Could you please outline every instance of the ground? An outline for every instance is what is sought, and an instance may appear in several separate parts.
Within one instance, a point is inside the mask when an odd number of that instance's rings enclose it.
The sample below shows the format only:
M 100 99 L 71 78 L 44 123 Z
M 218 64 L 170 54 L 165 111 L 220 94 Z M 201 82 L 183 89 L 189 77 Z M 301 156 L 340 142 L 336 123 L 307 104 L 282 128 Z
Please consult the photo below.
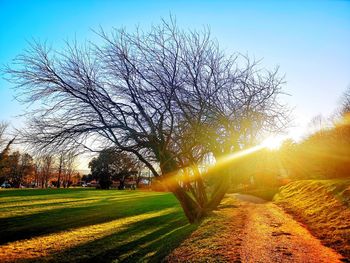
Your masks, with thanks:
M 221 208 L 213 213 L 196 231 L 168 256 L 168 262 L 265 262 L 284 262 L 323 263 L 341 262 L 342 256 L 333 250 L 325 246 L 316 238 L 302 225 L 297 222 L 280 208 L 271 202 L 265 202 L 259 198 L 242 195 L 231 195 L 229 199 L 226 199 Z
M 253 196 L 238 194 L 230 194 L 223 201 L 218 210 L 214 211 L 198 225 L 189 225 L 176 199 L 171 194 L 153 192 L 81 189 L 15 190 L 0 190 L 0 262 L 159 262 L 163 260 L 170 262 L 262 262 L 325 262 L 329 263 L 347 261 L 347 245 L 349 225 L 348 211 L 348 182 L 325 182 L 297 182 L 283 188 L 272 203 Z M 341 240 L 334 244 L 325 242 L 328 240 Z M 337 235 L 330 239 L 324 233 Z M 319 216 L 327 216 L 317 224 Z M 300 224 L 308 218 L 309 225 Z M 328 232 L 322 232 L 321 226 L 333 228 L 325 228 Z M 323 238 L 315 237 L 318 233 L 323 233 Z M 316 211 L 317 204 L 322 211 Z M 336 250 L 328 247 L 333 245 Z
M 150 192 L 84 189 L 53 189 L 43 190 L 38 189 L 34 190 L 0 190 L 0 262 L 86 262 L 99 261 L 109 262 L 113 260 L 129 262 L 145 261 L 158 262 L 163 258 L 185 238 L 197 225 L 189 225 L 176 199 L 171 194 Z
M 309 230 L 326 245 L 333 248 L 343 255 L 348 258 L 348 262 L 350 262 L 350 179 L 335 179 L 331 180 L 304 180 L 292 182 L 281 188 L 277 195 L 275 195 L 274 202 L 290 214 L 297 220 L 307 225 Z

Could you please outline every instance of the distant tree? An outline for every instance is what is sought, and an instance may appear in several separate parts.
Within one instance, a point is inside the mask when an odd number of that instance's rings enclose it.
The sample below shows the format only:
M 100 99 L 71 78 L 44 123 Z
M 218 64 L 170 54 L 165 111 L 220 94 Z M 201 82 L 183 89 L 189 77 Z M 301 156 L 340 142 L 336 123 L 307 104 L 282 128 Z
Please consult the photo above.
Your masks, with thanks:
M 341 111 L 342 115 L 344 115 L 350 113 L 350 86 L 344 93 L 342 98 Z
M 95 180 L 94 179 L 92 174 L 87 174 L 89 175 L 83 175 L 81 179 L 81 181 L 83 181 L 87 183 L 93 181 L 91 180 Z
M 350 163 L 350 136 L 349 138 L 350 130 L 348 125 L 341 124 L 336 126 L 322 129 L 311 134 L 298 143 L 292 142 L 285 142 L 279 151 L 284 168 L 286 168 L 291 179 L 319 179 L 332 178 L 349 177 Z
M 295 162 L 294 169 L 298 171 L 294 173 L 298 179 L 305 178 L 331 178 L 348 177 L 350 168 L 350 113 L 350 87 L 343 95 L 341 99 L 341 104 L 334 115 L 331 122 L 326 123 L 325 118 L 319 117 L 314 118 L 313 122 L 317 128 L 315 131 L 298 144 L 296 148 L 296 153 L 294 158 Z
M 70 152 L 66 152 L 64 156 L 64 161 L 63 180 L 63 184 L 64 188 L 68 188 L 72 183 L 72 177 L 76 171 L 75 163 L 77 156 L 77 154 L 73 151 L 68 151 Z
M 208 30 L 198 31 L 184 31 L 178 28 L 174 20 L 153 27 L 149 32 L 141 32 L 129 33 L 124 30 L 115 30 L 112 35 L 100 32 L 102 44 L 80 47 L 76 44 L 68 45 L 64 52 L 56 52 L 39 43 L 32 44 L 29 50 L 15 59 L 16 67 L 5 70 L 17 85 L 19 93 L 24 101 L 33 105 L 47 105 L 34 109 L 30 114 L 31 121 L 26 130 L 22 132 L 22 140 L 42 147 L 61 148 L 72 148 L 82 146 L 89 150 L 98 151 L 108 148 L 114 149 L 119 152 L 127 152 L 135 156 L 176 196 L 190 222 L 196 222 L 219 204 L 227 189 L 230 171 L 226 168 L 218 172 L 215 185 L 208 190 L 203 178 L 205 173 L 197 167 L 207 154 L 217 159 L 254 144 L 259 134 L 264 130 L 277 130 L 284 126 L 285 108 L 278 101 L 283 81 L 278 75 L 278 70 L 269 71 L 259 68 L 258 63 L 240 55 L 228 55 L 221 51 L 216 41 L 212 39 Z M 188 184 L 183 184 L 183 170 L 189 171 L 189 178 L 197 178 Z M 104 175 L 107 186 L 110 182 L 108 175 Z M 207 199 L 207 192 L 212 194 Z
M 23 183 L 27 185 L 28 183 L 32 177 L 34 172 L 34 162 L 33 158 L 30 154 L 26 153 L 22 153 L 20 159 L 19 167 L 22 180 L 21 179 L 21 183 Z
M 57 171 L 57 178 L 56 187 L 59 188 L 61 187 L 61 181 L 62 175 L 64 168 L 64 151 L 62 151 L 58 154 Z
M 34 171 L 33 158 L 28 153 L 24 153 L 22 154 L 18 151 L 11 153 L 8 157 L 6 164 L 7 170 L 7 179 L 13 187 L 18 187 L 26 182 L 28 177 L 31 177 Z
M 8 161 L 10 151 L 10 147 L 13 143 L 15 139 L 9 140 L 8 140 L 5 135 L 7 127 L 8 129 L 8 124 L 4 122 L 0 122 L 0 184 L 7 180 L 8 172 L 9 174 Z
M 75 162 L 77 155 L 75 151 L 71 151 L 61 150 L 57 155 L 56 153 L 57 162 L 56 160 L 57 174 L 57 180 L 55 183 L 56 187 L 59 188 L 63 185 L 64 188 L 68 188 L 71 184 L 72 182 L 71 178 L 75 171 Z
M 101 151 L 98 157 L 97 158 L 93 158 L 89 163 L 89 167 L 91 170 L 92 177 L 98 181 L 101 189 L 109 189 L 112 184 L 112 173 L 109 167 L 111 162 L 112 162 L 111 155 L 109 152 L 105 151 Z
M 82 179 L 82 175 L 78 172 L 75 171 L 72 175 L 70 179 L 71 185 L 72 183 L 75 187 L 76 186 L 80 183 Z
M 15 187 L 19 187 L 20 184 L 22 179 L 22 175 L 21 175 L 19 166 L 20 158 L 20 153 L 17 151 L 9 155 L 7 163 L 8 170 L 8 174 L 7 179 L 10 183 L 11 185 Z
M 112 183 L 112 180 L 119 180 L 119 188 L 120 190 L 124 189 L 126 179 L 133 175 L 137 175 L 139 167 L 138 161 L 129 154 L 121 152 L 118 152 L 112 149 L 107 149 L 102 151 L 101 151 L 98 157 L 91 160 L 89 164 L 91 171 L 92 176 L 97 179 L 102 189 L 109 189 Z
M 42 189 L 43 188 L 47 188 L 49 185 L 49 181 L 52 177 L 53 176 L 54 162 L 54 156 L 50 154 L 46 154 L 40 157 L 39 158 L 39 181 Z

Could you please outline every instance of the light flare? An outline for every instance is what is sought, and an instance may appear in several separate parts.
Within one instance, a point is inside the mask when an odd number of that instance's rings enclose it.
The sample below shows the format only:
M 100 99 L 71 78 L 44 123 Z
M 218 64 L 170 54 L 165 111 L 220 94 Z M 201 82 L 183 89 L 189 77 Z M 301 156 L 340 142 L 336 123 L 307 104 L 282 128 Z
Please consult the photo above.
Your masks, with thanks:
M 271 136 L 267 138 L 260 144 L 263 146 L 263 147 L 271 150 L 276 150 L 280 148 L 284 140 L 285 142 L 286 138 L 287 137 L 279 136 Z

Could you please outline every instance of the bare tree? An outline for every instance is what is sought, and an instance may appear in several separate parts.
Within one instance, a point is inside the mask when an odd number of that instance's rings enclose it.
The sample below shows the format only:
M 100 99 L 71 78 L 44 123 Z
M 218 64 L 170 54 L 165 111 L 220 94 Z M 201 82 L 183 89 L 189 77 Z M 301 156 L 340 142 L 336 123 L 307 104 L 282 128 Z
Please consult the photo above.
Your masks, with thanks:
M 49 185 L 49 181 L 51 178 L 53 174 L 54 163 L 54 159 L 53 155 L 52 155 L 47 154 L 40 157 L 39 165 L 40 169 L 40 173 L 39 182 L 41 186 L 41 188 L 47 188 Z
M 342 115 L 349 114 L 350 112 L 350 87 L 348 87 L 348 88 L 344 93 L 342 97 L 342 101 L 341 110 Z
M 55 187 L 60 188 L 61 186 L 61 181 L 62 175 L 64 168 L 64 151 L 62 151 L 58 154 L 57 171 L 57 186 Z
M 12 139 L 8 141 L 7 142 L 5 134 L 8 127 L 8 123 L 4 122 L 0 122 L 0 148 L 2 148 L 1 152 L 0 153 L 0 161 L 9 153 L 10 147 L 14 142 L 15 138 Z
M 76 161 L 77 154 L 73 151 L 68 151 L 70 152 L 65 153 L 64 159 L 64 163 L 63 184 L 64 188 L 68 188 L 71 185 L 72 181 L 72 176 L 74 173 L 76 169 L 75 161 Z
M 1 184 L 8 179 L 9 165 L 9 161 L 10 147 L 14 142 L 15 138 L 12 138 L 14 139 L 8 141 L 6 137 L 6 131 L 8 127 L 8 123 L 4 122 L 0 122 L 0 182 Z
M 57 163 L 56 161 L 57 169 L 57 180 L 56 185 L 57 183 L 57 188 L 61 188 L 61 184 L 65 188 L 69 187 L 71 181 L 71 177 L 73 174 L 75 170 L 75 162 L 77 155 L 76 151 L 71 151 L 61 150 L 58 155 L 56 153 Z
M 57 52 L 39 43 L 33 43 L 29 50 L 15 59 L 15 67 L 7 69 L 11 80 L 17 83 L 20 97 L 27 103 L 39 102 L 42 106 L 33 110 L 30 126 L 22 134 L 26 141 L 44 147 L 72 147 L 81 146 L 94 151 L 109 148 L 134 154 L 156 177 L 160 178 L 167 187 L 177 198 L 190 222 L 197 222 L 210 210 L 216 207 L 225 193 L 225 175 L 213 192 L 209 201 L 206 196 L 202 172 L 197 166 L 207 154 L 212 154 L 216 157 L 239 150 L 248 143 L 252 144 L 256 136 L 264 128 L 277 128 L 283 121 L 283 106 L 278 104 L 277 97 L 281 92 L 282 81 L 278 76 L 276 71 L 271 72 L 260 70 L 243 55 L 229 56 L 222 52 L 216 42 L 212 40 L 208 30 L 198 31 L 181 31 L 172 20 L 154 27 L 147 33 L 138 30 L 133 34 L 120 29 L 109 35 L 101 30 L 99 34 L 103 41 L 101 46 L 91 45 L 79 46 L 75 43 L 67 44 L 67 48 L 61 52 Z M 196 178 L 191 184 L 198 186 L 190 193 L 178 177 L 190 164 L 190 176 Z
M 8 124 L 4 122 L 0 122 L 0 147 L 2 148 L 4 145 L 6 140 L 5 139 L 5 133 L 8 126 Z

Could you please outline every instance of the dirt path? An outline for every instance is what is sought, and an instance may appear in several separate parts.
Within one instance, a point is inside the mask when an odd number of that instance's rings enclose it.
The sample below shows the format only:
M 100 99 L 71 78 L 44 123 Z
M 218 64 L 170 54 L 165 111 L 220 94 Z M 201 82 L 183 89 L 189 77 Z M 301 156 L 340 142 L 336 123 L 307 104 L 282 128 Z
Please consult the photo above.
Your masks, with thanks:
M 311 235 L 308 230 L 277 206 L 270 202 L 266 202 L 260 198 L 244 195 L 231 195 L 232 199 L 235 199 L 236 207 L 223 206 L 223 209 L 218 210 L 212 220 L 205 222 L 178 248 L 174 251 L 170 257 L 170 262 L 184 262 L 188 261 L 195 262 L 250 262 L 254 263 L 263 262 L 268 262 L 319 263 L 323 262 L 328 263 L 341 262 L 341 255 L 333 250 L 322 245 L 318 239 Z M 203 253 L 203 242 L 213 228 L 214 224 L 217 228 L 221 228 L 220 232 L 225 234 L 225 239 L 219 239 L 220 234 L 215 234 L 211 239 L 204 242 L 211 245 L 213 250 L 208 250 Z M 224 227 L 220 226 L 222 223 L 225 223 Z M 216 222 L 217 218 L 222 218 Z
M 341 256 L 333 250 L 322 245 L 320 241 L 311 235 L 309 231 L 294 220 L 277 206 L 271 203 L 264 204 L 245 204 L 250 207 L 245 228 L 241 250 L 241 256 L 242 262 L 313 262 L 318 263 L 323 262 L 327 263 L 336 262 L 340 262 Z

